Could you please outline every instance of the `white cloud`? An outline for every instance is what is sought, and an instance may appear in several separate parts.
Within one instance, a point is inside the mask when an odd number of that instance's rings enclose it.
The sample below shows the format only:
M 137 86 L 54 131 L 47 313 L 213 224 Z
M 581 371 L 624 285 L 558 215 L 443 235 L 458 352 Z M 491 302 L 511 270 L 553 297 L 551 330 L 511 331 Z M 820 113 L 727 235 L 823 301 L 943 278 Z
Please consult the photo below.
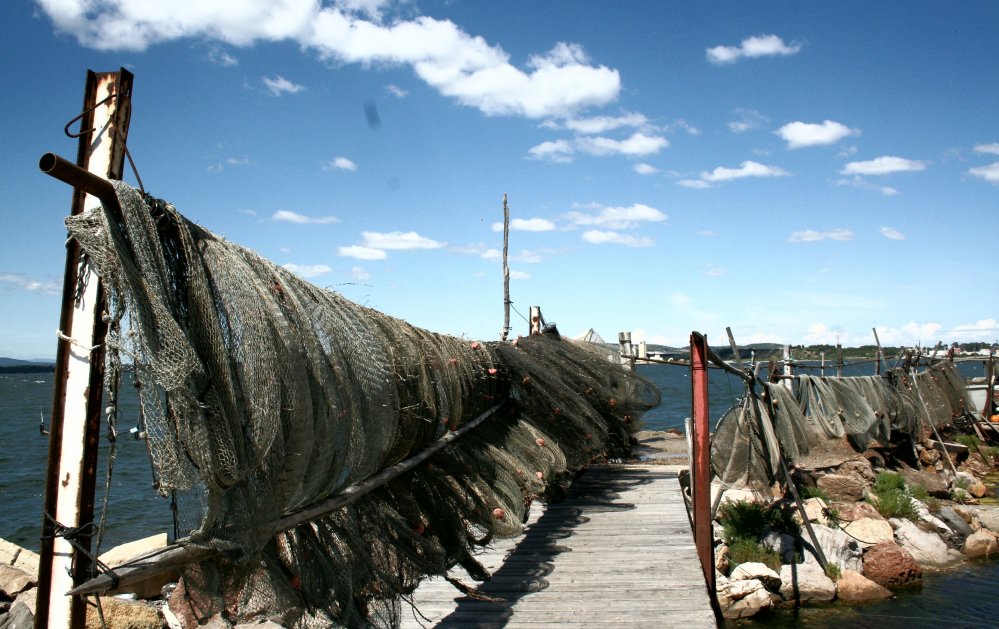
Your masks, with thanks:
M 992 183 L 999 184 L 999 162 L 997 162 L 992 164 L 984 166 L 976 167 L 970 169 L 966 172 L 973 176 L 981 178 L 988 182 Z
M 217 46 L 213 46 L 209 48 L 207 57 L 210 62 L 223 67 L 234 67 L 238 65 L 238 59 L 221 48 Z
M 322 162 L 321 165 L 322 170 L 326 171 L 339 170 L 344 170 L 352 172 L 357 172 L 357 165 L 351 160 L 345 157 L 338 156 L 329 161 Z
M 364 281 L 369 280 L 371 276 L 369 272 L 363 267 L 359 266 L 352 266 L 350 273 L 351 278 L 356 281 Z
M 626 112 L 619 116 L 599 116 L 584 118 L 569 118 L 564 121 L 564 127 L 576 133 L 589 135 L 605 133 L 623 127 L 643 128 L 649 125 L 648 119 L 640 113 Z
M 706 57 L 709 62 L 718 65 L 733 63 L 742 58 L 753 58 L 767 56 L 784 56 L 794 54 L 800 51 L 801 47 L 800 43 L 785 44 L 782 38 L 776 35 L 761 35 L 744 39 L 739 46 L 728 46 L 720 45 L 706 50 Z
M 385 90 L 391 95 L 397 98 L 402 99 L 408 96 L 408 91 L 400 87 L 393 84 L 385 85 Z
M 580 151 L 591 155 L 602 156 L 616 154 L 635 156 L 642 156 L 657 153 L 662 149 L 669 146 L 668 140 L 660 136 L 650 136 L 640 132 L 637 132 L 625 140 L 616 140 L 602 136 L 592 137 L 581 137 L 576 140 L 576 146 Z
M 926 163 L 922 161 L 912 160 L 894 156 L 881 156 L 872 160 L 847 163 L 839 173 L 846 175 L 881 175 L 902 172 L 921 171 L 925 169 Z
M 334 216 L 316 217 L 310 217 L 288 210 L 278 210 L 272 216 L 273 220 L 289 222 L 299 224 L 326 224 L 339 222 L 338 218 Z
M 517 280 L 525 280 L 530 279 L 531 275 L 527 272 L 511 269 L 510 272 L 510 279 Z
M 898 190 L 895 187 L 878 185 L 871 183 L 859 176 L 854 176 L 853 178 L 836 180 L 835 184 L 842 186 L 850 186 L 862 189 L 875 190 L 880 192 L 885 196 L 895 196 L 899 194 Z
M 659 222 L 667 220 L 667 215 L 657 209 L 639 203 L 626 207 L 608 207 L 598 206 L 595 212 L 589 214 L 577 211 L 569 212 L 566 216 L 575 226 L 595 226 L 616 229 L 625 229 L 632 228 L 643 222 Z
M 751 109 L 738 108 L 732 111 L 739 118 L 728 123 L 729 129 L 734 133 L 743 133 L 758 128 L 762 125 L 768 123 L 769 119 L 758 112 Z
M 882 227 L 879 232 L 885 237 L 889 239 L 896 240 L 905 240 L 905 235 L 896 229 L 891 227 Z
M 832 328 L 823 323 L 814 323 L 808 326 L 808 331 L 804 336 L 804 343 L 810 345 L 816 345 L 820 344 L 827 345 L 834 345 L 841 342 L 841 340 L 844 335 L 844 331 L 838 327 Z
M 704 269 L 703 274 L 708 277 L 719 277 L 727 274 L 728 268 L 716 267 L 710 264 L 706 264 Z
M 667 130 L 671 132 L 679 129 L 685 131 L 690 135 L 699 135 L 702 133 L 700 129 L 694 126 L 682 119 L 677 119 L 672 124 L 668 125 Z
M 638 237 L 631 235 L 621 234 L 614 231 L 591 230 L 584 232 L 581 236 L 582 240 L 594 244 L 618 244 L 631 247 L 648 247 L 654 244 L 650 238 L 646 237 Z
M 338 255 L 345 257 L 349 257 L 362 260 L 383 260 L 388 258 L 387 254 L 384 250 L 380 249 L 354 245 L 354 246 L 338 247 Z
M 322 264 L 310 265 L 299 265 L 292 263 L 283 264 L 282 267 L 303 278 L 314 278 L 331 272 L 332 268 L 327 265 Z
M 285 93 L 293 94 L 303 91 L 306 87 L 295 83 L 277 74 L 275 77 L 262 77 L 262 81 L 269 92 L 274 96 L 279 96 Z
M 0 273 L 0 282 L 12 284 L 25 291 L 40 293 L 48 295 L 56 295 L 61 294 L 62 285 L 52 281 L 41 281 L 18 274 L 6 273 Z
M 947 337 L 959 341 L 965 340 L 970 341 L 980 340 L 984 338 L 988 338 L 995 339 L 999 334 L 999 322 L 995 319 L 990 318 L 980 320 L 974 323 L 957 325 L 948 332 Z
M 789 175 L 788 172 L 778 167 L 761 164 L 757 162 L 747 160 L 741 163 L 740 167 L 736 168 L 718 167 L 709 172 L 703 171 L 700 175 L 701 180 L 708 183 L 714 183 L 736 179 L 752 177 L 776 177 Z M 688 185 L 688 187 L 707 187 L 705 186 L 700 186 Z M 682 185 L 687 185 L 682 182 L 678 182 Z
M 445 246 L 445 244 L 422 236 L 415 232 L 373 232 L 363 231 L 362 235 L 364 247 L 369 248 L 383 250 L 437 249 Z
M 574 149 L 567 140 L 561 139 L 553 141 L 546 141 L 531 148 L 528 152 L 529 157 L 533 159 L 543 159 L 558 163 L 564 163 L 571 162 Z
M 693 189 L 703 189 L 710 188 L 711 184 L 706 181 L 698 179 L 696 180 L 686 179 L 676 181 L 677 185 Z
M 804 230 L 793 232 L 788 238 L 788 242 L 796 243 L 803 242 L 813 242 L 825 240 L 847 241 L 853 239 L 853 233 L 849 230 L 836 228 L 828 231 Z
M 977 153 L 990 154 L 994 154 L 999 155 L 999 143 L 992 143 L 990 144 L 982 144 L 974 146 L 974 151 Z
M 640 163 L 633 165 L 632 169 L 637 173 L 643 175 L 650 175 L 658 173 L 659 169 L 649 164 L 645 163 Z
M 159 43 L 194 37 L 235 46 L 249 46 L 260 41 L 290 41 L 330 62 L 369 65 L 401 65 L 411 67 L 417 76 L 441 94 L 489 115 L 513 115 L 539 119 L 570 116 L 586 107 L 606 105 L 618 98 L 621 86 L 618 70 L 591 64 L 584 50 L 577 44 L 561 42 L 545 53 L 531 56 L 524 68 L 513 66 L 506 51 L 481 37 L 468 34 L 452 22 L 424 16 L 382 24 L 380 20 L 383 3 L 354 0 L 345 3 L 322 3 L 315 0 L 246 0 L 234 11 L 231 0 L 200 0 L 196 3 L 154 2 L 140 0 L 39 0 L 40 8 L 53 20 L 56 30 L 73 35 L 82 46 L 107 51 L 141 51 Z
M 552 231 L 556 228 L 555 223 L 547 219 L 539 218 L 523 219 L 519 218 L 511 219 L 509 227 L 511 231 L 518 231 L 541 232 Z M 493 231 L 499 232 L 503 232 L 503 222 L 493 223 L 491 227 Z
M 774 132 L 787 142 L 787 148 L 791 150 L 804 147 L 834 144 L 844 138 L 854 135 L 860 135 L 860 130 L 852 129 L 838 122 L 826 120 L 821 124 L 807 123 L 797 121 L 785 125 Z

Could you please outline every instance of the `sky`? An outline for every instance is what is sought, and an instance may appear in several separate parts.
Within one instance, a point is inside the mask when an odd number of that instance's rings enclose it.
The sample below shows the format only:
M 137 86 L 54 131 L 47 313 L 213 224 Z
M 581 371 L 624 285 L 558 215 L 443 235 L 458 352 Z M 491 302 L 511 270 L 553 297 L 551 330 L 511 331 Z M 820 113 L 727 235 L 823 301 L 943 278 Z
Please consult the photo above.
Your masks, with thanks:
M 504 193 L 510 206 L 511 335 L 526 334 L 532 304 L 569 337 L 592 329 L 613 343 L 621 330 L 649 343 L 685 346 L 693 329 L 723 346 L 729 326 L 737 342 L 873 344 L 904 346 L 999 339 L 999 268 L 994 254 L 999 233 L 999 2 L 657 2 L 418 0 L 161 0 L 11 0 L 0 7 L 0 63 L 3 67 L 0 176 L 5 204 L 0 224 L 0 356 L 47 359 L 55 354 L 70 188 L 38 172 L 37 159 L 48 150 L 73 159 L 77 147 L 62 129 L 81 110 L 86 71 L 129 69 L 135 76 L 128 146 L 147 193 L 170 201 L 190 219 L 325 288 L 426 329 L 473 339 L 498 340 L 503 323 L 502 228 Z

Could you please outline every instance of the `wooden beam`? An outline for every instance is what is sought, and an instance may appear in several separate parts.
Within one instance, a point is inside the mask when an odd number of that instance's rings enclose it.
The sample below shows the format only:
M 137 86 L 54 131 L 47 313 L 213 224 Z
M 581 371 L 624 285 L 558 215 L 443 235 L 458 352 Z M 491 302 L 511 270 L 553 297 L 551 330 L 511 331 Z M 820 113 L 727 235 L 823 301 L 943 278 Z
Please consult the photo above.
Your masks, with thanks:
M 39 579 L 35 618 L 36 628 L 71 629 L 84 628 L 86 611 L 83 599 L 65 595 L 74 585 L 90 576 L 91 564 L 89 557 L 102 403 L 104 358 L 103 342 L 108 328 L 101 317 L 106 308 L 106 299 L 98 277 L 81 252 L 79 245 L 72 238 L 67 244 L 62 306 L 53 395 L 53 408 L 40 549 Z M 112 73 L 87 73 L 77 161 L 78 166 L 100 177 L 121 179 L 131 108 L 132 74 L 123 69 Z M 72 214 L 76 215 L 99 203 L 98 199 L 77 188 L 73 194 Z M 73 544 L 65 535 L 71 533 Z
M 692 496 L 694 520 L 694 538 L 709 596 L 714 599 L 716 591 L 713 543 L 713 532 L 711 519 L 710 490 L 711 479 L 707 361 L 709 351 L 706 337 L 692 331 L 690 339 L 692 406 L 692 413 L 694 429 L 693 442 L 693 456 L 690 461 L 691 467 Z

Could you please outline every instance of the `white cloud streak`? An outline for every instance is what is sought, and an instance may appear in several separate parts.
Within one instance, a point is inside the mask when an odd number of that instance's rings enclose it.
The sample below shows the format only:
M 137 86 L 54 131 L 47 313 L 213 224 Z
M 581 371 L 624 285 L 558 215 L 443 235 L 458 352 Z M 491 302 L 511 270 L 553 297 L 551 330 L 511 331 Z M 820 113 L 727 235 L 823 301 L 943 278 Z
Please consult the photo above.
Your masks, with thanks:
M 667 220 L 668 216 L 659 210 L 643 204 L 637 203 L 627 207 L 598 207 L 595 212 L 589 214 L 577 211 L 569 212 L 566 216 L 573 225 L 580 226 L 593 226 L 614 229 L 624 229 L 633 228 L 644 222 L 661 222 Z
M 632 166 L 633 172 L 643 175 L 652 175 L 660 172 L 658 168 L 646 163 L 639 163 Z
M 641 237 L 625 234 L 621 234 L 615 231 L 593 230 L 588 230 L 581 235 L 581 239 L 586 242 L 593 244 L 617 244 L 632 247 L 651 247 L 654 243 L 649 237 Z
M 999 162 L 997 162 L 989 165 L 971 168 L 967 172 L 968 174 L 982 179 L 990 183 L 999 184 Z
M 999 155 L 999 143 L 992 143 L 990 144 L 982 144 L 974 146 L 974 151 L 977 153 L 988 154 L 992 154 Z
M 738 108 L 732 111 L 737 117 L 737 119 L 729 122 L 728 127 L 734 133 L 743 133 L 758 128 L 764 124 L 768 123 L 769 119 L 758 112 L 751 109 Z
M 299 265 L 292 263 L 285 263 L 282 267 L 303 278 L 312 278 L 321 276 L 331 272 L 332 268 L 327 265 L 322 264 L 310 265 Z
M 305 86 L 293 82 L 279 75 L 272 77 L 262 77 L 262 81 L 269 92 L 274 96 L 280 96 L 283 94 L 294 94 L 305 90 Z
M 744 161 L 738 168 L 718 167 L 711 171 L 702 171 L 698 180 L 681 180 L 676 183 L 687 188 L 700 189 L 710 188 L 713 184 L 730 180 L 754 177 L 774 177 L 789 176 L 788 172 L 779 167 L 766 165 L 753 161 Z
M 352 246 L 338 247 L 338 255 L 362 260 L 383 260 L 388 258 L 387 254 L 384 250 L 368 247 L 354 245 Z
M 879 232 L 885 237 L 889 239 L 896 240 L 905 240 L 905 235 L 896 229 L 891 227 L 882 227 Z
M 602 136 L 588 136 L 578 137 L 571 141 L 564 139 L 544 142 L 528 149 L 528 158 L 541 159 L 561 163 L 572 162 L 576 152 L 598 157 L 618 155 L 632 157 L 640 157 L 654 154 L 669 146 L 669 141 L 661 136 L 637 132 L 622 141 Z
M 511 219 L 509 227 L 511 231 L 545 232 L 555 230 L 556 226 L 555 223 L 547 219 L 539 218 L 523 219 L 519 218 Z M 498 232 L 503 232 L 503 223 L 498 222 L 491 225 L 492 230 Z
M 794 54 L 800 51 L 801 43 L 786 44 L 781 37 L 774 35 L 761 35 L 744 39 L 739 46 L 730 46 L 720 45 L 706 50 L 706 57 L 709 62 L 718 65 L 731 64 L 743 58 L 754 58 L 768 56 L 785 56 Z
M 853 234 L 850 230 L 837 228 L 829 231 L 804 230 L 793 232 L 788 238 L 788 242 L 794 243 L 823 241 L 823 240 L 846 241 L 853 239 Z
M 926 167 L 926 163 L 922 161 L 912 160 L 894 156 L 881 156 L 869 161 L 850 162 L 844 166 L 840 173 L 844 175 L 882 175 L 901 172 L 923 171 Z
M 446 246 L 445 244 L 420 235 L 416 232 L 373 232 L 363 231 L 362 235 L 364 247 L 382 250 L 392 250 L 437 249 Z
M 357 172 L 357 165 L 351 160 L 345 157 L 337 156 L 332 159 L 332 160 L 320 163 L 323 171 L 343 170 L 353 172 Z
M 288 210 L 278 210 L 272 216 L 273 220 L 295 223 L 296 224 L 327 224 L 340 222 L 338 218 L 334 216 L 314 217 L 310 217 Z
M 51 281 L 41 281 L 18 274 L 10 273 L 0 273 L 0 282 L 11 284 L 25 291 L 39 293 L 47 295 L 56 295 L 61 294 L 61 284 Z
M 787 149 L 791 150 L 805 147 L 827 145 L 833 144 L 847 137 L 861 134 L 859 130 L 850 128 L 838 122 L 827 120 L 820 124 L 806 123 L 797 121 L 785 125 L 774 132 L 787 142 Z

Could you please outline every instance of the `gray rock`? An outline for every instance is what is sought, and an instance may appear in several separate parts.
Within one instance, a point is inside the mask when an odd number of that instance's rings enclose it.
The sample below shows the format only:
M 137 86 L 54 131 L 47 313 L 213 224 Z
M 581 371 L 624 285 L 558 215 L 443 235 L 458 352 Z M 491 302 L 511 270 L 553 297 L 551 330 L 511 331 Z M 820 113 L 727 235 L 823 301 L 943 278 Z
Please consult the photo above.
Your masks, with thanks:
M 818 487 L 826 492 L 832 500 L 851 502 L 856 502 L 862 500 L 866 492 L 867 486 L 863 479 L 852 473 L 847 475 L 835 474 L 828 474 L 819 478 L 817 482 Z
M 784 600 L 795 600 L 802 603 L 821 603 L 830 602 L 836 597 L 836 585 L 817 564 L 807 563 L 800 564 L 782 565 L 780 571 L 781 586 L 780 593 Z
M 4 616 L 0 621 L 0 629 L 34 629 L 34 616 L 26 604 L 18 602 L 14 604 L 9 613 Z
M 8 597 L 12 599 L 22 592 L 30 588 L 36 584 L 36 580 L 30 575 L 21 570 L 9 565 L 0 564 L 0 592 L 5 593 Z
M 847 569 L 862 572 L 863 566 L 863 551 L 859 543 L 841 530 L 814 524 L 812 526 L 826 560 L 836 564 L 843 570 Z M 804 558 L 806 563 L 818 563 L 817 555 L 811 547 L 811 541 L 807 533 L 803 532 L 803 539 L 805 546 Z
M 886 599 L 892 597 L 892 592 L 886 588 L 856 572 L 850 570 L 842 571 L 840 579 L 836 582 L 837 594 L 838 599 L 847 603 L 858 603 Z
M 894 539 L 894 532 L 890 523 L 883 519 L 865 518 L 861 518 L 850 522 L 846 522 L 841 525 L 842 530 L 855 539 L 862 548 L 866 548 L 884 541 L 889 541 Z
M 783 563 L 790 563 L 794 561 L 795 553 L 799 548 L 798 540 L 793 536 L 788 534 L 771 531 L 765 535 L 761 541 L 761 545 L 778 553 Z
M 986 529 L 983 529 L 968 536 L 962 549 L 962 553 L 969 558 L 973 559 L 988 558 L 999 555 L 999 540 L 997 540 L 997 534 Z
M 781 576 L 776 572 L 764 564 L 757 562 L 748 562 L 737 565 L 728 578 L 733 581 L 742 580 L 750 580 L 755 579 L 760 581 L 769 590 L 773 592 L 779 591 L 782 580 Z
M 893 518 L 890 521 L 895 531 L 895 536 L 899 545 L 910 553 L 917 564 L 924 569 L 942 569 L 952 567 L 964 561 L 964 555 L 948 547 L 938 534 L 922 530 L 909 520 Z
M 950 506 L 942 506 L 939 511 L 939 516 L 955 533 L 963 538 L 969 536 L 973 531 L 969 524 Z
M 773 594 L 758 580 L 726 580 L 718 582 L 717 593 L 717 599 L 724 618 L 729 619 L 749 618 L 758 614 L 762 611 L 771 608 L 780 598 Z

